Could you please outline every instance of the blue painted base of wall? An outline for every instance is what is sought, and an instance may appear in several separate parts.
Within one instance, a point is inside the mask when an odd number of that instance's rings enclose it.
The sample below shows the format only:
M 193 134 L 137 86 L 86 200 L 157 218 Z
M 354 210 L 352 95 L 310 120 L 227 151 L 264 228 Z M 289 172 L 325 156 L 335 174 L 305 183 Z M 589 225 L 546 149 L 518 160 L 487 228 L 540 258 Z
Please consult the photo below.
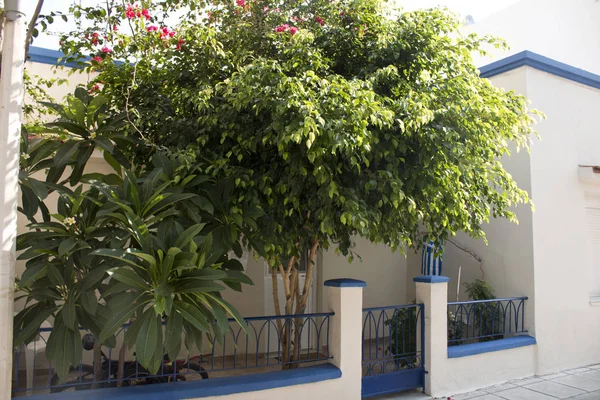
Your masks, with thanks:
M 113 400 L 175 400 L 216 396 L 222 396 L 245 392 L 250 392 L 288 386 L 304 384 L 340 378 L 342 372 L 331 363 L 318 366 L 258 374 L 185 382 L 157 384 L 133 387 L 99 389 L 42 395 L 27 396 L 27 400 L 43 400 L 60 399 L 73 400 L 77 399 L 94 400 L 108 399 Z
M 413 368 L 379 375 L 362 377 L 362 391 L 361 398 L 368 398 L 385 394 L 398 392 L 411 389 L 420 388 L 424 386 L 424 368 Z
M 536 339 L 530 336 L 524 336 L 519 336 L 486 342 L 452 346 L 448 348 L 448 358 L 455 358 L 469 356 L 484 353 L 504 350 L 532 345 L 536 344 Z

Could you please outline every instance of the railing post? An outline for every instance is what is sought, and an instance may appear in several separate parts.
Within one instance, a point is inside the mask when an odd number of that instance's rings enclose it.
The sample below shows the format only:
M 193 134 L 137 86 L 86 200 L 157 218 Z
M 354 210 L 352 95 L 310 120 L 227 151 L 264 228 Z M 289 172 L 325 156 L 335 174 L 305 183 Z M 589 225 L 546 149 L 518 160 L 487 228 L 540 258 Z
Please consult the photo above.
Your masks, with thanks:
M 343 386 L 343 392 L 339 394 L 339 398 L 355 400 L 361 399 L 362 368 L 361 364 L 362 346 L 362 304 L 363 288 L 367 285 L 362 281 L 351 279 L 333 279 L 325 282 L 327 303 L 330 312 L 336 314 L 331 317 L 330 333 L 328 343 L 329 354 L 332 358 L 331 362 L 342 371 Z
M 421 329 L 425 330 L 424 341 L 418 341 L 420 346 L 419 350 L 424 357 L 425 377 L 425 384 L 424 391 L 428 394 L 433 395 L 439 391 L 437 389 L 439 384 L 436 380 L 436 371 L 443 371 L 444 365 L 447 358 L 447 285 L 450 278 L 441 276 L 420 276 L 413 279 L 416 284 L 416 302 L 424 305 L 424 323 L 420 324 L 419 335 L 423 335 Z

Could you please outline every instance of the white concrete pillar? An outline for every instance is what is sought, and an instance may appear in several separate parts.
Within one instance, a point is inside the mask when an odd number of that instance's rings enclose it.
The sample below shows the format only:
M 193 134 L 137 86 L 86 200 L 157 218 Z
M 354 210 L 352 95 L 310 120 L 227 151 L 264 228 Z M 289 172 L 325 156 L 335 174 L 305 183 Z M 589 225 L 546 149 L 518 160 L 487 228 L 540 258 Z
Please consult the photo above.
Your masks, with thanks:
M 23 83 L 25 32 L 24 1 L 16 0 L 5 0 L 5 20 L 3 30 L 2 67 L 0 78 L 0 194 L 1 198 L 0 219 L 2 223 L 0 233 L 1 246 L 0 263 L 0 328 L 0 399 L 11 399 L 11 380 L 13 348 L 13 334 L 14 280 L 15 275 L 18 191 L 18 180 L 23 93 Z
M 326 293 L 328 311 L 336 313 L 330 319 L 329 353 L 333 358 L 332 363 L 342 371 L 343 393 L 339 393 L 339 398 L 350 400 L 357 400 L 361 398 L 362 371 L 361 361 L 362 349 L 362 306 L 363 288 L 367 285 L 362 281 L 351 279 L 332 279 L 324 282 Z
M 419 276 L 413 279 L 416 284 L 416 302 L 419 304 L 424 304 L 425 322 L 425 356 L 424 360 L 425 364 L 425 392 L 434 396 L 439 393 L 440 382 L 438 376 L 443 376 L 442 372 L 445 367 L 447 356 L 447 295 L 449 278 L 441 276 Z

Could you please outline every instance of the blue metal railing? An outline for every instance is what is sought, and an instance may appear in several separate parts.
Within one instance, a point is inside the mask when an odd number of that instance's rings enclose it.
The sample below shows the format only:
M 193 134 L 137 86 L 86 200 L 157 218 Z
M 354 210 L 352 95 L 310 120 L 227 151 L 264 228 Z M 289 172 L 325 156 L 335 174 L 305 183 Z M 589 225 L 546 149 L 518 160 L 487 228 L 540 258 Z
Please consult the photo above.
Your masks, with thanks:
M 363 377 L 379 375 L 406 369 L 419 368 L 424 366 L 423 362 L 425 354 L 424 337 L 424 304 L 409 304 L 405 305 L 367 308 L 363 309 L 362 354 L 362 369 Z
M 53 368 L 46 360 L 44 354 L 47 338 L 53 328 L 41 328 L 36 340 L 27 346 L 22 346 L 14 351 L 13 396 L 29 394 L 80 390 L 103 387 L 127 386 L 201 379 L 212 377 L 228 376 L 231 370 L 251 370 L 257 372 L 265 372 L 300 364 L 325 362 L 330 359 L 329 347 L 330 318 L 334 313 L 315 313 L 281 316 L 266 316 L 245 318 L 248 327 L 244 330 L 233 318 L 229 320 L 229 329 L 220 340 L 213 336 L 206 340 L 196 354 L 172 361 L 165 359 L 157 374 L 150 374 L 136 361 L 134 350 L 120 346 L 129 324 L 124 325 L 117 334 L 117 349 L 102 347 L 101 360 L 97 359 L 98 351 L 84 351 L 79 365 L 72 367 L 67 378 L 60 381 Z M 299 338 L 300 347 L 295 345 L 295 338 Z M 123 367 L 121 373 L 119 368 L 120 360 Z M 88 332 L 81 330 L 82 336 Z
M 448 303 L 448 346 L 495 340 L 528 333 L 525 327 L 525 302 L 528 297 L 505 298 L 473 301 L 454 302 Z

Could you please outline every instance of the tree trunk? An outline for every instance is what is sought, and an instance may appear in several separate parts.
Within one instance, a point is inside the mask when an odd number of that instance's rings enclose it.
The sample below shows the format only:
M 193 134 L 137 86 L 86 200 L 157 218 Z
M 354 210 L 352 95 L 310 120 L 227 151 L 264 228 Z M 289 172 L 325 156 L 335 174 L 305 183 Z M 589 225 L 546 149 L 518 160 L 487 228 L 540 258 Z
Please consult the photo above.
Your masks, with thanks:
M 92 384 L 92 388 L 97 388 L 101 387 L 100 381 L 104 380 L 102 372 L 102 356 L 101 345 L 97 340 L 94 345 L 93 354 L 93 358 L 94 362 L 93 366 L 94 378 L 94 383 Z
M 276 316 L 281 316 L 281 311 L 279 299 L 278 294 L 278 284 L 277 269 L 272 267 L 269 263 L 272 281 L 272 289 L 275 313 Z M 276 323 L 278 334 L 280 334 L 282 329 L 282 322 L 280 318 L 276 319 Z
M 123 343 L 119 351 L 118 368 L 117 379 L 118 379 L 117 383 L 117 387 L 121 387 L 123 384 L 124 371 L 125 353 L 126 345 L 127 344 Z
M 312 281 L 312 278 L 316 261 L 316 256 L 319 244 L 319 242 L 315 240 L 311 246 L 304 285 L 301 294 L 298 285 L 298 281 L 296 281 L 296 293 L 295 300 L 296 304 L 295 315 L 303 314 L 305 311 Z M 302 317 L 294 319 L 294 340 L 292 349 L 290 350 L 291 354 L 290 362 L 288 369 L 293 369 L 298 368 L 299 364 L 302 344 L 301 341 L 301 334 L 302 326 L 304 322 Z M 305 325 L 306 329 L 310 329 L 310 325 Z

